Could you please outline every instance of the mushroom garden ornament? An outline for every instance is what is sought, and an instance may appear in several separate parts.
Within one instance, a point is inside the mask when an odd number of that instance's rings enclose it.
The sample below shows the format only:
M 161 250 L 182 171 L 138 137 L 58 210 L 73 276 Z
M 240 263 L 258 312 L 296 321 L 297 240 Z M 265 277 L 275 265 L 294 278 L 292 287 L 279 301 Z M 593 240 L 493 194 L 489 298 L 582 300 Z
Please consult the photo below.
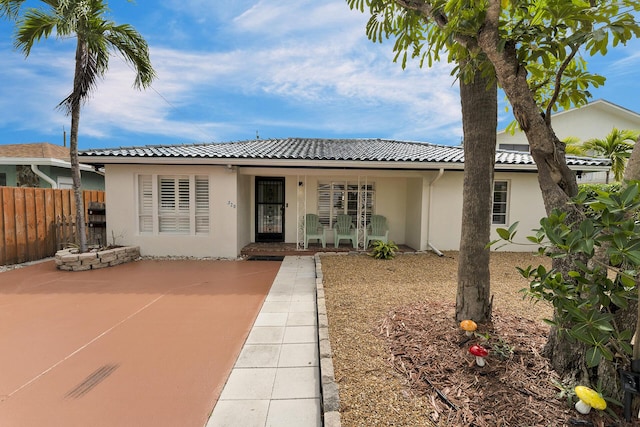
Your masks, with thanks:
M 460 326 L 465 332 L 467 336 L 471 336 L 473 333 L 477 328 L 477 323 L 472 320 L 464 320 L 460 322 Z
M 481 367 L 485 366 L 485 360 L 484 358 L 488 355 L 488 351 L 483 347 L 479 345 L 475 344 L 477 345 L 474 345 L 469 348 L 469 352 L 476 357 L 476 361 L 477 365 Z
M 582 414 L 588 414 L 592 407 L 599 410 L 603 410 L 606 409 L 606 402 L 599 393 L 592 389 L 588 387 L 584 386 L 576 386 L 574 390 L 579 400 L 575 405 L 576 410 Z

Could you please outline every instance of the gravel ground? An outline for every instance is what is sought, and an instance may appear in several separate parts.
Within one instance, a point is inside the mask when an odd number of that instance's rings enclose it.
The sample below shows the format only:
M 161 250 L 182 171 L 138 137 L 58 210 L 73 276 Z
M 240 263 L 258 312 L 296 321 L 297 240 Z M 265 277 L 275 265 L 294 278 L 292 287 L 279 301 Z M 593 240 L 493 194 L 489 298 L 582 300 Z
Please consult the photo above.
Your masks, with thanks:
M 434 393 L 422 393 L 411 387 L 411 382 L 399 370 L 393 353 L 411 353 L 405 350 L 392 350 L 393 344 L 384 338 L 383 329 L 389 330 L 398 313 L 403 316 L 421 316 L 423 324 L 448 327 L 447 315 L 453 317 L 456 296 L 457 252 L 447 252 L 442 258 L 430 253 L 400 255 L 392 260 L 375 260 L 367 255 L 322 256 L 322 264 L 330 335 L 336 379 L 340 391 L 342 423 L 344 427 L 359 426 L 416 426 L 461 425 L 447 417 L 441 402 L 435 402 Z M 528 284 L 518 273 L 514 266 L 549 265 L 548 260 L 528 253 L 509 253 L 493 252 L 491 259 L 491 291 L 494 296 L 493 311 L 502 319 L 507 318 L 519 325 L 527 323 L 529 329 L 539 330 L 543 335 L 548 330 L 541 320 L 552 315 L 552 307 L 543 303 L 534 304 L 518 292 Z M 498 420 L 487 417 L 488 421 L 477 421 L 465 425 L 499 425 Z M 398 340 L 412 342 L 405 332 Z M 458 390 L 458 401 L 465 400 Z M 438 317 L 443 310 L 448 313 L 443 317 Z M 539 380 L 549 383 L 549 378 L 543 378 Z M 538 356 L 540 363 L 544 363 L 543 357 Z M 453 334 L 458 334 L 453 323 Z M 402 320 L 401 329 L 407 325 Z M 510 423 L 500 425 L 520 425 Z

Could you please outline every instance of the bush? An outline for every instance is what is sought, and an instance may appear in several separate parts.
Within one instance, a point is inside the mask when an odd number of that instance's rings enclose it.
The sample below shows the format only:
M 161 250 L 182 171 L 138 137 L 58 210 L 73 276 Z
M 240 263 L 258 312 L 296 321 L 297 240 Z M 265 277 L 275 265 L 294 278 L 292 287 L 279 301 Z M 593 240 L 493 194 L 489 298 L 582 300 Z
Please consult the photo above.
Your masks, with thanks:
M 395 253 L 398 249 L 397 245 L 392 241 L 386 243 L 382 241 L 375 241 L 372 246 L 372 251 L 368 254 L 376 259 L 385 259 L 383 260 L 392 259 L 395 257 Z
M 572 257 L 576 260 L 567 278 L 554 269 L 548 270 L 542 265 L 517 269 L 530 283 L 526 292 L 530 297 L 551 302 L 555 308 L 556 320 L 546 319 L 547 323 L 557 327 L 560 333 L 584 343 L 589 347 L 586 356 L 587 364 L 591 367 L 597 366 L 603 358 L 609 360 L 622 359 L 627 366 L 633 351 L 630 344 L 633 331 L 620 329 L 614 320 L 614 313 L 620 309 L 626 309 L 630 301 L 637 300 L 636 282 L 640 268 L 640 225 L 634 217 L 640 209 L 640 182 L 630 182 L 625 189 L 613 188 L 609 192 L 604 188 L 582 188 L 573 203 L 584 208 L 588 213 L 586 218 L 578 223 L 567 223 L 566 214 L 557 210 L 547 217 L 541 219 L 536 235 L 526 238 L 539 246 L 538 253 L 553 258 Z M 516 222 L 508 229 L 497 229 L 498 234 L 502 239 L 512 243 L 517 227 Z M 597 246 L 606 248 L 606 261 L 602 263 L 595 259 Z
M 606 194 L 616 194 L 620 192 L 622 188 L 621 183 L 617 182 L 615 183 L 606 184 L 604 183 L 591 183 L 579 184 L 579 188 L 580 192 L 586 194 L 586 200 L 590 201 L 594 201 L 597 197 Z M 594 210 L 590 208 L 588 204 L 585 207 L 585 215 L 590 218 L 592 218 L 597 214 Z

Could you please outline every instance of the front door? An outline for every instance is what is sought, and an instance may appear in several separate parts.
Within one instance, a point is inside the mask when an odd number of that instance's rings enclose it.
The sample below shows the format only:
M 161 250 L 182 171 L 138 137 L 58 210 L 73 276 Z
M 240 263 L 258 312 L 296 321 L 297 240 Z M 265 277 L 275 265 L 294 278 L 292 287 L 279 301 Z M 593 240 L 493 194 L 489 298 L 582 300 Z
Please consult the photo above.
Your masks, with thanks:
M 256 221 L 255 227 L 256 231 L 256 242 L 284 242 L 284 214 L 285 210 L 284 189 L 284 178 L 276 177 L 256 177 L 255 205 L 256 209 L 255 215 Z

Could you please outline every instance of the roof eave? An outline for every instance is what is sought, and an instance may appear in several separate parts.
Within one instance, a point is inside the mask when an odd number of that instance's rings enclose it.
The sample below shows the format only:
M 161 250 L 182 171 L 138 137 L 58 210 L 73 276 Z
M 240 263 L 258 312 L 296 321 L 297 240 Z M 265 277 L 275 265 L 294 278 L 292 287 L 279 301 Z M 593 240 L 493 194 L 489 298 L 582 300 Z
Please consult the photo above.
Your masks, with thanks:
M 117 164 L 181 165 L 202 165 L 268 167 L 330 168 L 345 169 L 391 169 L 424 170 L 444 169 L 449 170 L 464 170 L 464 163 L 455 161 L 448 162 L 444 161 L 376 161 L 310 159 L 288 159 L 264 157 L 260 158 L 243 158 L 203 157 L 173 157 L 125 156 L 85 156 L 81 158 L 83 163 L 98 165 Z M 537 166 L 533 163 L 508 163 L 496 163 L 495 170 L 502 171 L 508 170 L 537 171 Z M 570 169 L 578 171 L 606 171 L 610 167 L 595 165 L 569 165 Z
M 54 158 L 33 158 L 11 157 L 0 157 L 0 165 L 30 165 L 34 164 L 40 166 L 50 166 L 71 169 L 71 162 L 60 159 Z M 80 163 L 80 169 L 86 171 L 95 171 L 94 167 L 89 165 L 85 163 Z
M 381 169 L 438 169 L 442 168 L 463 170 L 463 163 L 446 162 L 404 161 L 368 161 L 346 160 L 306 159 L 254 158 L 224 158 L 218 157 L 214 158 L 200 157 L 134 157 L 112 156 L 86 156 L 81 158 L 84 163 L 105 165 L 110 164 L 143 164 L 166 165 L 196 164 L 201 165 L 222 165 L 264 167 L 293 167 L 316 168 Z

